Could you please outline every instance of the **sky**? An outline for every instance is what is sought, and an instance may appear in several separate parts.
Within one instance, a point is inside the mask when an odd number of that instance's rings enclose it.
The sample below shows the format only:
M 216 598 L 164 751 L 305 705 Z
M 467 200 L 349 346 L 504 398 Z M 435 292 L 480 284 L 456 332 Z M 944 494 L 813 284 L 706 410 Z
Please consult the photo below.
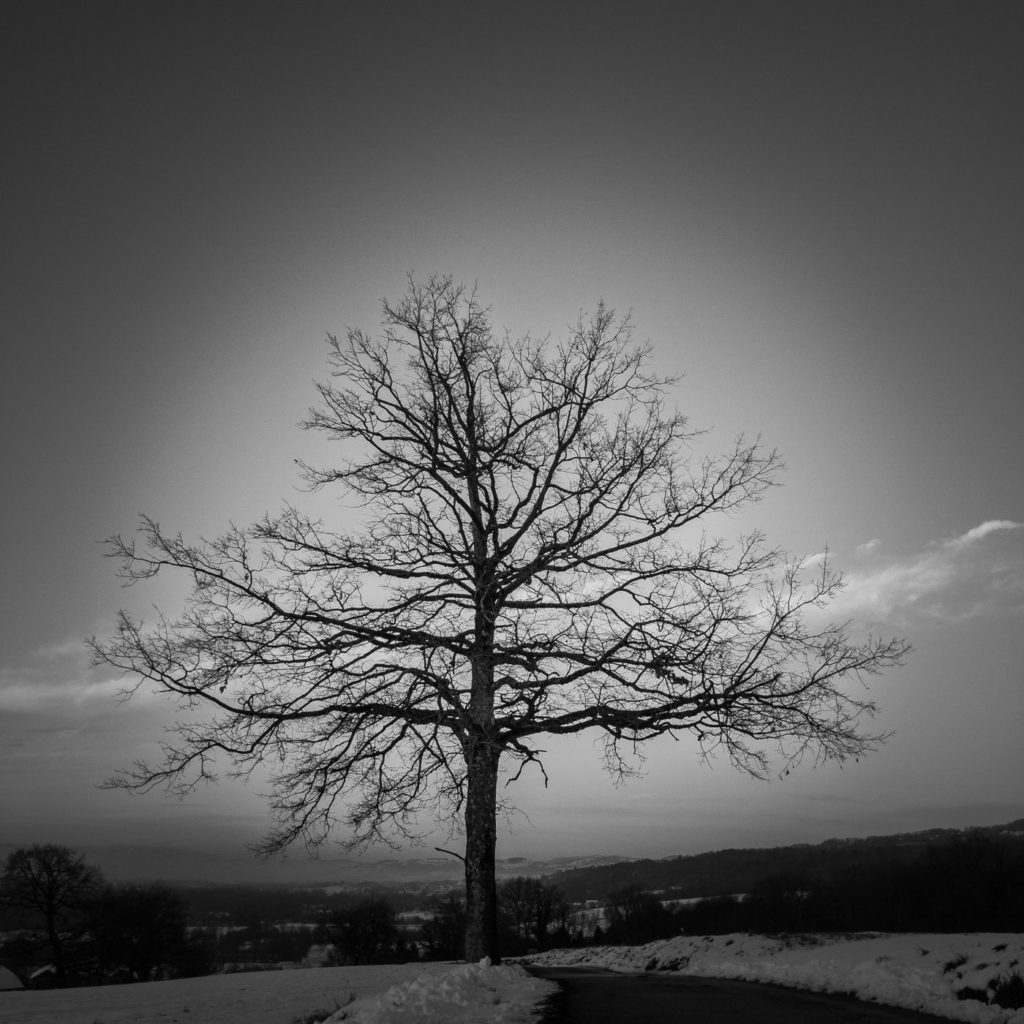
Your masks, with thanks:
M 641 779 L 613 787 L 591 736 L 548 744 L 548 788 L 530 776 L 508 793 L 519 809 L 499 835 L 499 856 L 654 855 L 1000 822 L 1024 816 L 1024 459 L 1024 287 L 1024 13 L 1018 3 L 884 2 L 454 4 L 13 2 L 5 7 L 3 39 L 2 310 L 0 566 L 0 842 L 243 851 L 270 826 L 260 788 L 223 783 L 181 803 L 158 792 L 139 798 L 97 784 L 156 748 L 175 708 L 151 693 L 118 703 L 123 681 L 90 666 L 82 640 L 111 632 L 118 608 L 176 610 L 181 593 L 124 591 L 100 541 L 134 529 L 142 513 L 189 537 L 212 536 L 304 496 L 293 460 L 330 458 L 331 447 L 298 428 L 326 371 L 326 334 L 379 327 L 381 298 L 401 296 L 408 274 L 448 273 L 478 288 L 498 328 L 558 337 L 600 300 L 631 317 L 661 372 L 683 375 L 669 398 L 724 451 L 741 431 L 781 451 L 784 481 L 741 520 L 801 558 L 828 551 L 848 581 L 833 614 L 856 628 L 905 636 L 915 649 L 905 666 L 871 681 L 888 744 L 855 764 L 810 767 L 769 783 L 748 779 L 720 760 L 704 767 L 687 741 L 653 744 Z

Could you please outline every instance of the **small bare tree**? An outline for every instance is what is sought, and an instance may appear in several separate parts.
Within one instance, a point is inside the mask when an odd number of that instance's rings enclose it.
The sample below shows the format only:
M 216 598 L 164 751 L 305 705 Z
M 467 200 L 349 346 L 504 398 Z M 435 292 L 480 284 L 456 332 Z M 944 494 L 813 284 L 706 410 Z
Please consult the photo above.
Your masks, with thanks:
M 741 439 L 721 457 L 692 461 L 686 453 L 695 433 L 662 403 L 667 383 L 649 371 L 649 348 L 632 345 L 630 324 L 603 307 L 579 320 L 566 343 L 494 336 L 487 308 L 449 278 L 432 278 L 383 306 L 383 339 L 350 330 L 345 342 L 330 338 L 331 375 L 305 425 L 354 446 L 351 459 L 338 467 L 301 466 L 313 489 L 337 486 L 360 503 L 356 529 L 336 529 L 293 508 L 212 541 L 192 544 L 144 519 L 144 546 L 117 536 L 110 542 L 129 582 L 181 570 L 195 585 L 184 616 L 146 626 L 123 613 L 115 636 L 93 643 L 96 659 L 215 715 L 178 723 L 179 739 L 156 767 L 139 763 L 118 782 L 139 789 L 163 783 L 184 792 L 211 775 L 215 756 L 226 755 L 241 775 L 264 763 L 275 767 L 272 807 L 278 824 L 263 848 L 274 852 L 297 840 L 319 845 L 340 821 L 355 844 L 413 833 L 416 812 L 432 805 L 456 808 L 464 825 L 468 958 L 497 957 L 495 859 L 498 770 L 541 766 L 540 736 L 598 730 L 605 738 L 605 764 L 614 774 L 627 771 L 637 743 L 689 729 L 705 748 L 722 747 L 739 767 L 759 775 L 769 770 L 768 744 L 786 742 L 784 755 L 844 759 L 872 746 L 860 723 L 873 704 L 845 690 L 843 681 L 892 666 L 907 650 L 900 640 L 851 641 L 844 626 L 811 627 L 804 613 L 827 602 L 841 582 L 826 566 L 804 581 L 799 565 L 751 534 L 730 545 L 706 533 L 705 521 L 756 500 L 777 476 L 777 456 Z
M 540 949 L 546 948 L 552 924 L 568 917 L 568 906 L 560 890 L 555 886 L 537 877 L 517 876 L 505 880 L 498 889 L 500 915 L 520 952 L 526 951 L 531 946 Z
M 86 864 L 82 856 L 69 847 L 50 844 L 38 845 L 16 850 L 8 855 L 0 882 L 0 903 L 30 911 L 43 922 L 57 978 L 62 982 L 65 975 L 70 926 L 81 921 L 85 910 L 102 890 L 103 879 L 98 869 Z

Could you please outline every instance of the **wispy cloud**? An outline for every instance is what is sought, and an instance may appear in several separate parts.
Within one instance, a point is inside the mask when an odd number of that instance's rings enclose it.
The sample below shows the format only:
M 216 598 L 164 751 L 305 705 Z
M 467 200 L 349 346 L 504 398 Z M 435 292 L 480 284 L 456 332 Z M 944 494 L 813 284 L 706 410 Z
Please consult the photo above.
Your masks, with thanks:
M 860 558 L 866 557 L 870 555 L 880 547 L 882 542 L 876 538 L 858 545 L 854 553 Z
M 1024 524 L 1000 518 L 986 521 L 956 537 L 929 544 L 922 553 L 896 560 L 887 559 L 879 553 L 882 545 L 876 538 L 858 546 L 856 553 L 861 565 L 845 574 L 846 589 L 830 607 L 830 614 L 855 617 L 890 624 L 926 620 L 960 622 L 999 612 L 1024 615 Z
M 0 711 L 17 711 L 42 710 L 48 708 L 67 710 L 83 707 L 98 701 L 113 707 L 125 685 L 121 680 L 58 679 L 44 678 L 36 670 L 24 670 L 16 672 L 0 669 Z
M 964 547 L 995 533 L 1023 528 L 1024 524 L 1008 520 L 988 520 L 968 531 L 960 537 L 947 542 L 945 546 L 958 547 Z
M 51 643 L 36 650 L 25 663 L 14 666 L 0 666 L 0 711 L 47 711 L 69 713 L 91 706 L 113 707 L 119 694 L 125 689 L 125 680 L 91 667 L 88 651 L 79 639 Z

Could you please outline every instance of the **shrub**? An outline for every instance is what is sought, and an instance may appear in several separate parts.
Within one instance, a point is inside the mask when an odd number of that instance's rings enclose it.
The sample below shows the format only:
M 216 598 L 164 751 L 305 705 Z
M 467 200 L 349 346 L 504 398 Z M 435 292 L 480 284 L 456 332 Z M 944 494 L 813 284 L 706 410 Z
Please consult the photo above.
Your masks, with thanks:
M 1008 1009 L 1019 1009 L 1024 1008 L 1024 977 L 1016 971 L 1008 977 L 1000 977 L 992 987 L 991 1001 L 1001 1007 Z

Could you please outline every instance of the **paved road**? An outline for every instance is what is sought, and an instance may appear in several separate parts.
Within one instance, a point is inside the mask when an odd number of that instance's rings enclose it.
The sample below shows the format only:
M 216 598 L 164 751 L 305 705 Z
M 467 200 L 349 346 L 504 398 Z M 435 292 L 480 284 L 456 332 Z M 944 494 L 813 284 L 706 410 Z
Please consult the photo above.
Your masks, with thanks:
M 537 975 L 560 983 L 562 991 L 552 1002 L 542 1024 L 903 1024 L 937 1022 L 943 1018 L 843 997 L 818 994 L 771 985 L 655 973 L 637 975 L 616 973 L 597 969 L 529 967 Z

